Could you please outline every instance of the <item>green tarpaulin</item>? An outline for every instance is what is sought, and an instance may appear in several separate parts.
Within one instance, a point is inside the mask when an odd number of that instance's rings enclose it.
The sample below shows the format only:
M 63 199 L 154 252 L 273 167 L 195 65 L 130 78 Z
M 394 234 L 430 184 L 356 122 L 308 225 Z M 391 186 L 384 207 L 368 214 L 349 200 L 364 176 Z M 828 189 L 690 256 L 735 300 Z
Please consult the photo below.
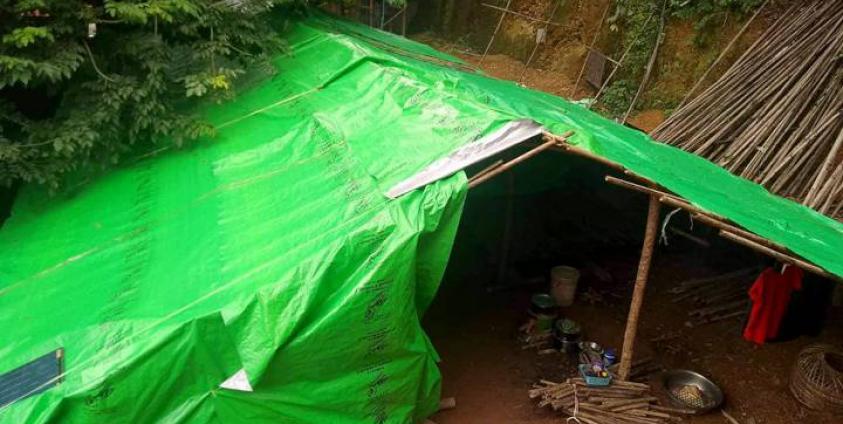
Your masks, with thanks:
M 318 15 L 296 21 L 285 32 L 292 52 L 276 59 L 278 74 L 230 102 L 207 109 L 206 116 L 220 128 L 218 137 L 193 148 L 146 157 L 51 196 L 36 186 L 24 189 L 0 234 L 0 373 L 8 373 L 59 348 L 64 350 L 59 380 L 43 382 L 44 391 L 26 390 L 0 409 L 2 422 L 173 422 L 416 423 L 434 411 L 440 394 L 436 355 L 418 319 L 432 300 L 447 261 L 466 191 L 466 178 L 461 171 L 392 199 L 386 193 L 460 151 L 470 158 L 473 146 L 510 129 L 511 122 L 538 122 L 554 134 L 574 130 L 573 142 L 659 183 L 701 206 L 787 247 L 833 273 L 843 276 L 843 225 L 781 198 L 700 158 L 654 142 L 645 135 L 605 119 L 565 100 L 481 75 L 431 48 L 362 26 Z

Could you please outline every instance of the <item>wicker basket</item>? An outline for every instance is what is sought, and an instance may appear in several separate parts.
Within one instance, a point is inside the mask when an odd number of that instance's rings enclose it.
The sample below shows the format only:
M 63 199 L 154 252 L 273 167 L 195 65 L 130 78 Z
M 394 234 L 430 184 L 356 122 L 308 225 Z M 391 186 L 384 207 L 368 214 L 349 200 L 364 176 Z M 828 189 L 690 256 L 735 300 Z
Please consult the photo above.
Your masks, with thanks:
M 829 412 L 835 414 L 843 414 L 843 350 L 829 345 L 818 344 L 809 346 L 800 352 L 791 374 L 790 385 L 791 392 L 801 403 L 814 410 Z

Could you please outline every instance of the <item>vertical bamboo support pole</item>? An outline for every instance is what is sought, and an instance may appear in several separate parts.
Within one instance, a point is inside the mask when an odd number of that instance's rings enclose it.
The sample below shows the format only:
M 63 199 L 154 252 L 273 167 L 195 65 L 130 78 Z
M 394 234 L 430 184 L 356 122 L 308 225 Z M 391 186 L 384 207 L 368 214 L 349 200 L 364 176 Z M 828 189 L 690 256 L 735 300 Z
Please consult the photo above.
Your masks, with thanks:
M 369 26 L 372 27 L 374 26 L 374 0 L 370 0 L 369 3 Z
M 627 380 L 631 369 L 635 342 L 640 312 L 643 301 L 659 226 L 660 201 L 658 196 L 650 195 L 649 202 L 647 220 L 644 240 L 641 254 L 631 303 L 624 336 L 621 359 L 619 370 L 619 376 L 621 380 Z

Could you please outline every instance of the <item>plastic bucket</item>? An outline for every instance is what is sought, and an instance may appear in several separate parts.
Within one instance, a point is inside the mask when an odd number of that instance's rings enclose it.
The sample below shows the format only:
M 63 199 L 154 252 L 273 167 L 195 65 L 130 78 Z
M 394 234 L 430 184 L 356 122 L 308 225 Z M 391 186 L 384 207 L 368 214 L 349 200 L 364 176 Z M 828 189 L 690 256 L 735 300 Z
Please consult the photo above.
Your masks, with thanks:
M 558 305 L 563 307 L 572 305 L 574 300 L 577 286 L 580 275 L 579 271 L 573 267 L 565 266 L 558 266 L 551 269 L 551 294 Z

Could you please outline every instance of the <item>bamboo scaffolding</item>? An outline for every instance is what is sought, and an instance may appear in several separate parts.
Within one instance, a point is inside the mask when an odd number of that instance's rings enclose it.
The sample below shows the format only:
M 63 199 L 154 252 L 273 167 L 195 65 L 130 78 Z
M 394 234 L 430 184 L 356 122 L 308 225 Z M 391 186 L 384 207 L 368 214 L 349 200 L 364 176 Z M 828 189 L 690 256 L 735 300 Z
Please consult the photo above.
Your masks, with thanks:
M 503 8 L 493 5 L 485 3 L 481 3 L 482 6 L 486 7 L 500 11 L 505 14 L 510 14 L 517 17 L 533 22 L 548 25 L 552 25 L 562 27 L 566 27 L 565 25 L 558 23 L 550 21 L 551 20 L 537 18 L 518 12 L 509 9 L 509 1 L 507 6 Z
M 588 46 L 588 51 L 595 51 L 595 46 L 599 38 L 603 24 L 611 8 L 612 3 L 610 0 L 607 5 L 599 22 L 596 30 L 591 42 Z M 586 67 L 587 67 L 588 57 L 583 59 L 583 63 L 573 88 L 569 96 L 570 98 L 574 97 L 584 74 Z M 620 63 L 610 59 L 616 66 L 620 66 Z
M 490 37 L 490 38 L 478 63 L 478 66 L 482 64 L 491 48 L 497 35 L 501 28 L 510 6 L 513 0 L 507 0 L 506 5 L 499 19 L 495 29 Z
M 666 17 L 665 13 L 667 9 L 667 0 L 664 0 L 660 16 L 660 22 L 655 44 L 651 55 L 648 61 L 643 78 L 626 112 L 623 117 L 621 122 L 625 124 L 633 110 L 640 96 L 646 87 L 648 83 L 659 52 L 659 48 L 664 38 L 664 29 L 666 22 Z
M 537 33 L 536 42 L 527 61 L 526 61 L 518 79 L 518 83 L 522 82 L 525 75 L 537 52 L 538 52 L 540 45 L 546 42 L 549 26 L 552 20 L 555 16 L 558 8 L 565 0 L 550 0 L 554 2 L 554 6 L 548 15 L 548 18 L 542 29 L 544 39 L 540 40 Z
M 643 31 L 638 33 L 631 43 L 627 47 L 617 62 L 613 62 L 615 65 L 609 75 L 605 80 L 594 97 L 593 101 L 588 104 L 587 109 L 591 109 L 592 106 L 597 103 L 598 100 L 605 90 L 617 72 L 621 67 L 632 48 L 637 44 L 643 34 Z M 654 16 L 654 14 L 650 14 L 643 25 L 645 29 Z

